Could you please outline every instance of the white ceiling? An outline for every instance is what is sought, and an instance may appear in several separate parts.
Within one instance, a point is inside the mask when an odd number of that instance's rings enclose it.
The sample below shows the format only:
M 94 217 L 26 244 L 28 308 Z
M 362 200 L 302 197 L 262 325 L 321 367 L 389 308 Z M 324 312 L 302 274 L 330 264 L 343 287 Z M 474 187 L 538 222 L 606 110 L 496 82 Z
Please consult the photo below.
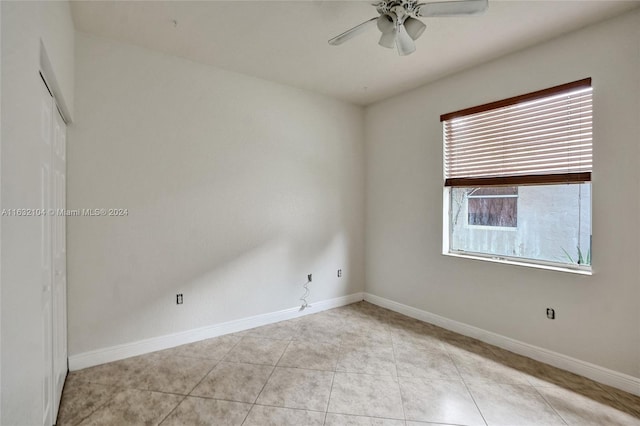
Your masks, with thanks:
M 375 27 L 340 46 L 328 46 L 328 39 L 376 15 L 376 9 L 364 1 L 263 1 L 72 1 L 72 12 L 77 30 L 142 46 L 218 67 L 314 91 L 358 104 L 365 105 L 514 51 L 533 45 L 587 25 L 622 13 L 640 5 L 640 1 L 490 1 L 489 10 L 483 16 L 452 18 L 424 18 L 428 30 L 416 41 L 417 51 L 410 56 L 400 57 L 395 51 L 378 46 L 379 33 Z

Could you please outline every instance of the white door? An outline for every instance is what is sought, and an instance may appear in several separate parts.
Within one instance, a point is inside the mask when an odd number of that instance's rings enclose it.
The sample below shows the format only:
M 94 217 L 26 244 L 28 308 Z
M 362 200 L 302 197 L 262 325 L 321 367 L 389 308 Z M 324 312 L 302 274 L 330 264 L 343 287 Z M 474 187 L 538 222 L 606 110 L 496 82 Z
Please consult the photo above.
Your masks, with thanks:
M 53 303 L 52 310 L 53 320 L 52 324 L 53 338 L 53 401 L 54 405 L 53 418 L 56 418 L 68 368 L 67 359 L 67 324 L 66 291 L 66 218 L 61 212 L 66 208 L 66 125 L 54 104 L 52 171 L 53 175 L 52 200 L 52 208 L 58 213 L 51 219 L 53 241 L 52 252 L 53 284 Z
M 41 214 L 41 254 L 42 317 L 43 337 L 43 369 L 42 373 L 43 417 L 43 425 L 48 426 L 53 425 L 53 390 L 52 305 L 52 262 L 51 217 L 47 214 Z M 40 191 L 40 208 L 47 213 L 51 207 L 51 180 L 52 158 L 53 99 L 43 82 L 41 86 L 40 161 L 41 184 Z

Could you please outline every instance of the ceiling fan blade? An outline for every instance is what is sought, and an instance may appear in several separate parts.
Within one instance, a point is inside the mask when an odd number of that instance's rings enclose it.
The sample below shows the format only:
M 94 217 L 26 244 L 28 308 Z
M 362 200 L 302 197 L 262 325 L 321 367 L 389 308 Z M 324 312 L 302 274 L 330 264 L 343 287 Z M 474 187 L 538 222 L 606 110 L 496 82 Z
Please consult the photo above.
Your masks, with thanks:
M 417 6 L 417 10 L 416 15 L 422 17 L 441 17 L 479 14 L 484 12 L 488 7 L 488 0 L 462 0 L 458 1 L 451 1 L 427 3 Z
M 378 17 L 375 17 L 358 25 L 335 37 L 329 40 L 328 43 L 332 45 L 339 45 L 365 31 L 370 27 L 377 21 Z

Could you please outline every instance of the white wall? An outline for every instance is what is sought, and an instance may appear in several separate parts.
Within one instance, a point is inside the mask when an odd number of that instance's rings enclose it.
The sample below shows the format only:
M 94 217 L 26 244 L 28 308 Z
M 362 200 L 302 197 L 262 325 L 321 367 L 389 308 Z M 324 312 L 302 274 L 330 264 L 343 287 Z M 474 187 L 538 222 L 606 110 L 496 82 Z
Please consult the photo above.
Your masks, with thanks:
M 367 292 L 636 377 L 640 377 L 640 208 L 637 198 L 640 187 L 640 78 L 640 13 L 636 11 L 444 79 L 416 90 L 370 106 L 366 111 L 366 260 Z M 593 77 L 595 115 L 593 193 L 593 277 L 442 256 L 442 132 L 439 118 L 441 114 L 585 78 Z M 545 307 L 555 307 L 557 320 L 551 322 L 545 316 Z
M 311 93 L 206 66 L 175 57 L 83 34 L 77 34 L 76 67 L 76 125 L 68 130 L 68 208 L 127 208 L 128 217 L 74 217 L 68 219 L 68 257 L 69 355 L 298 306 L 307 273 L 314 273 L 309 303 L 363 291 L 364 280 L 363 243 L 364 225 L 364 109 Z M 176 306 L 176 293 L 184 293 L 184 305 Z M 345 273 L 339 280 L 335 272 L 340 267 Z
M 2 290 L 1 292 L 2 286 L 1 260 L 0 262 L 0 424 L 2 424 L 2 373 Z M 2 120 L 2 102 L 0 101 L 0 189 L 2 182 L 1 164 L 2 162 L 1 143 L 2 137 L 1 138 Z M 1 52 L 2 40 L 2 8 L 0 4 L 0 50 Z M 0 100 L 2 99 L 2 86 L 1 82 L 2 70 L 2 56 L 0 53 Z M 0 219 L 0 259 L 1 259 L 2 243 L 1 245 L 2 237 L 2 223 Z M 0 190 L 0 211 L 3 206 L 1 195 L 1 188 Z
M 1 196 L 3 208 L 36 208 L 40 205 L 39 196 L 40 179 L 39 160 L 39 137 L 41 81 L 38 74 L 41 40 L 47 52 L 55 78 L 69 117 L 73 117 L 73 101 L 74 33 L 68 2 L 19 2 L 1 1 L 2 21 L 1 122 Z M 2 424 L 12 425 L 38 424 L 42 422 L 42 361 L 43 357 L 41 300 L 42 296 L 40 258 L 33 255 L 40 252 L 40 218 L 1 217 L 2 233 L 1 244 L 2 258 L 0 267 L 1 289 L 1 363 L 0 368 L 2 394 L 1 398 Z

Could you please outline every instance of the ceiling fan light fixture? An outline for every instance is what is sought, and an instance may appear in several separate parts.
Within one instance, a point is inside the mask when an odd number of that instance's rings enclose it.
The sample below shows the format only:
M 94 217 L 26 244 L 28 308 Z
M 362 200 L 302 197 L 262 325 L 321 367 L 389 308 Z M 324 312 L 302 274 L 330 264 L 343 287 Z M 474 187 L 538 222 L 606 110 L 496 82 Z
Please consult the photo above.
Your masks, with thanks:
M 392 48 L 396 47 L 396 32 L 397 31 L 393 30 L 390 32 L 382 33 L 382 34 L 379 41 L 379 45 L 388 48 L 392 49 Z
M 406 30 L 404 25 L 399 25 L 396 34 L 396 45 L 398 52 L 400 56 L 404 56 L 408 55 L 412 53 L 416 50 L 415 44 L 413 40 Z
M 396 19 L 392 16 L 388 14 L 383 14 L 378 17 L 377 22 L 377 26 L 383 35 L 384 34 L 394 32 Z
M 408 34 L 413 40 L 417 40 L 424 32 L 426 28 L 426 26 L 423 22 L 418 19 L 413 18 L 409 16 L 404 22 L 404 26 Z

